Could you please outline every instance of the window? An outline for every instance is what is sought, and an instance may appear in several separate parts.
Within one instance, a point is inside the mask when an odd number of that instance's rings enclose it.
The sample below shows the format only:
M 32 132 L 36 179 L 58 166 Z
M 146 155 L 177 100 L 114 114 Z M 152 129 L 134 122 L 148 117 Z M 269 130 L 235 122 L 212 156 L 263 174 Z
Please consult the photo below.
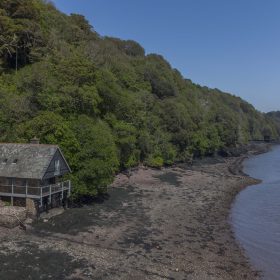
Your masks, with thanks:
M 59 175 L 60 173 L 60 161 L 59 160 L 55 160 L 55 168 L 54 175 Z

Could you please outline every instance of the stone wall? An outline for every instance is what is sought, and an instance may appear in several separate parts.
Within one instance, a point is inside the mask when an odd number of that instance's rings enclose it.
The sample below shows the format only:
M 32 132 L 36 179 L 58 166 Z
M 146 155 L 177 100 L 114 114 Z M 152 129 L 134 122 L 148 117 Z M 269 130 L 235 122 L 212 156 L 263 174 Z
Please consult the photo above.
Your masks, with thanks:
M 37 202 L 32 199 L 28 198 L 26 200 L 26 212 L 28 217 L 34 219 L 38 216 L 38 207 Z
M 3 226 L 9 228 L 13 228 L 19 225 L 20 225 L 21 221 L 22 223 L 26 220 L 27 214 L 26 209 L 21 207 L 4 206 L 0 207 L 0 226 Z

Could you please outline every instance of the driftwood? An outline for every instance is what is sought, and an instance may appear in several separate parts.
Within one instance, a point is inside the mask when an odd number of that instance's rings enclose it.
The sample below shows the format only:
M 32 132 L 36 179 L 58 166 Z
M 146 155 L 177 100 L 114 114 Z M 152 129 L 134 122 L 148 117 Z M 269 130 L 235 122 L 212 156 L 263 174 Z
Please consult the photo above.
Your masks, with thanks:
M 24 224 L 19 218 L 17 214 L 13 208 L 12 211 L 14 214 L 14 215 L 18 221 L 19 222 L 19 226 L 22 230 L 26 231 L 26 226 Z

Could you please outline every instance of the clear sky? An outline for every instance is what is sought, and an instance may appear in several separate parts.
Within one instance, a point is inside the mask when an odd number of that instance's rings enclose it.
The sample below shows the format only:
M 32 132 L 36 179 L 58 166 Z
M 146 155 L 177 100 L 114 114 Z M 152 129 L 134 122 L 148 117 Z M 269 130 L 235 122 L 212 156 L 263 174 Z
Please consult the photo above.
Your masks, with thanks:
M 66 13 L 79 13 L 85 15 L 99 34 L 138 41 L 145 49 L 147 53 L 158 53 L 163 55 L 171 64 L 175 68 L 181 71 L 183 75 L 197 83 L 229 92 L 242 97 L 261 111 L 280 110 L 280 0 L 274 0 L 125 0 L 53 0 L 57 8 Z

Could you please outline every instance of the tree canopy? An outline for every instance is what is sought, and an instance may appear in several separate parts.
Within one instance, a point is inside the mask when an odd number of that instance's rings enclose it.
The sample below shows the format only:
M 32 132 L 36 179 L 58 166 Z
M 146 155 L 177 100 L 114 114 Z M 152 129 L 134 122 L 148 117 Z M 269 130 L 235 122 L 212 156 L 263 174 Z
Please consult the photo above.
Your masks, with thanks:
M 74 196 L 88 195 L 92 196 L 106 191 L 106 187 L 112 180 L 115 173 L 121 170 L 135 166 L 141 163 L 155 167 L 172 164 L 179 161 L 186 162 L 195 157 L 211 155 L 229 148 L 245 144 L 252 139 L 262 139 L 268 135 L 274 138 L 279 138 L 280 129 L 275 117 L 279 118 L 279 114 L 267 115 L 260 113 L 244 100 L 227 93 L 194 84 L 191 80 L 183 78 L 179 71 L 173 68 L 162 56 L 155 54 L 146 55 L 143 47 L 135 41 L 100 36 L 82 15 L 72 14 L 68 16 L 58 11 L 51 3 L 42 0 L 1 0 L 0 5 L 0 141 L 11 142 L 27 142 L 36 135 L 44 143 L 56 143 L 60 145 L 73 170 Z

